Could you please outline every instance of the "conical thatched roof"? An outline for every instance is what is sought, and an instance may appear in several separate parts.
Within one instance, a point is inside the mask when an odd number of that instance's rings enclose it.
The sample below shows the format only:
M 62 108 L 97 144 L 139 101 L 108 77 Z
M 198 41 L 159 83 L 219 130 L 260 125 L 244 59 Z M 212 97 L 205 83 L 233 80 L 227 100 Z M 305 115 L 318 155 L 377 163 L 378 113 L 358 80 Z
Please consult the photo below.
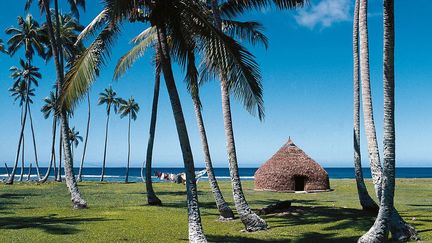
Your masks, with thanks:
M 297 147 L 291 139 L 282 147 L 266 162 L 255 172 L 255 190 L 262 190 L 286 192 L 301 190 L 302 187 L 304 191 L 323 191 L 329 189 L 329 181 L 327 172 L 316 162 L 311 158 L 301 149 Z

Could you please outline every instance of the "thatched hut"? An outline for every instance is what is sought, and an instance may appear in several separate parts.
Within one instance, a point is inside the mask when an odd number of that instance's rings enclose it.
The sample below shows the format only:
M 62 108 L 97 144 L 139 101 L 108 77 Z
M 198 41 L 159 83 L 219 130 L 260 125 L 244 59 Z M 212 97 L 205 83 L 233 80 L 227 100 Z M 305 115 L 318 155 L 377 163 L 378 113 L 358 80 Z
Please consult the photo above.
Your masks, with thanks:
M 313 192 L 326 191 L 330 189 L 328 174 L 320 165 L 311 158 L 302 150 L 295 145 L 290 138 L 289 141 L 255 172 L 255 190 L 285 192 L 291 192 L 300 191 Z

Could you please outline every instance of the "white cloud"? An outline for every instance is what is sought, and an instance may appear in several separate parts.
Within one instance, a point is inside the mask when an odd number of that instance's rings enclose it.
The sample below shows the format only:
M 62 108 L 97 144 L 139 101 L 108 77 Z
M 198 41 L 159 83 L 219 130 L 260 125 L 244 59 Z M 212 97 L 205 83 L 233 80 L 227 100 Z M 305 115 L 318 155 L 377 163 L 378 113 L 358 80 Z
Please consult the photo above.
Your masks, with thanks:
M 318 4 L 314 4 L 306 9 L 301 9 L 295 17 L 296 22 L 300 25 L 312 29 L 317 26 L 324 28 L 330 27 L 332 24 L 351 20 L 351 16 L 350 12 L 351 8 L 351 2 L 348 0 L 321 0 Z

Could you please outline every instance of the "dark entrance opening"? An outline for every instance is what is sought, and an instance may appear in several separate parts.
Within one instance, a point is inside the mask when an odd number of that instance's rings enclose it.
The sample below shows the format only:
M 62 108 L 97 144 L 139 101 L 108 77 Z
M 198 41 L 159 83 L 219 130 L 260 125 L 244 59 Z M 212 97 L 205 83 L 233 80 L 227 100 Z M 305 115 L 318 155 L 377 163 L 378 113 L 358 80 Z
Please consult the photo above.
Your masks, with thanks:
M 295 184 L 295 191 L 304 191 L 305 189 L 305 183 L 306 177 L 304 176 L 294 176 Z

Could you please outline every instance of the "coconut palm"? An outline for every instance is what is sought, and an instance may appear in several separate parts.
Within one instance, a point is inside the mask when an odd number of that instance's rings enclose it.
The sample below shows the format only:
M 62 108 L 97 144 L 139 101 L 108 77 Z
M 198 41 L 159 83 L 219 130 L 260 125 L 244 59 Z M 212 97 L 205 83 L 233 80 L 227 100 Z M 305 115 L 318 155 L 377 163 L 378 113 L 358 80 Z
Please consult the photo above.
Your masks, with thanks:
M 56 178 L 55 178 L 57 181 L 56 166 L 55 148 L 56 132 L 56 128 L 57 128 L 56 124 L 58 119 L 58 115 L 56 113 L 57 101 L 57 97 L 55 91 L 51 91 L 49 96 L 48 96 L 44 98 L 44 103 L 46 103 L 42 106 L 41 111 L 43 114 L 45 119 L 48 119 L 52 114 L 53 118 L 52 133 L 52 138 L 51 155 L 50 160 L 47 171 L 45 175 L 40 181 L 43 182 L 47 181 L 48 178 L 51 171 L 52 166 L 54 163 L 54 174 Z
M 126 173 L 125 182 L 128 183 L 129 170 L 130 164 L 130 140 L 131 120 L 135 121 L 137 117 L 137 113 L 139 112 L 139 106 L 136 102 L 132 96 L 128 101 L 121 99 L 120 100 L 119 109 L 119 113 L 121 118 L 128 117 L 128 153 L 127 168 Z
M 74 146 L 75 148 L 78 147 L 79 143 L 82 142 L 83 142 L 83 137 L 79 135 L 79 131 L 76 131 L 74 126 L 72 129 L 70 129 L 69 128 L 68 139 L 71 144 L 72 151 L 72 155 L 74 154 L 73 151 Z
M 39 26 L 38 22 L 33 18 L 31 14 L 29 14 L 24 18 L 18 15 L 17 20 L 19 27 L 11 27 L 6 29 L 6 34 L 11 35 L 10 39 L 8 41 L 8 52 L 12 57 L 19 49 L 24 48 L 25 52 L 25 56 L 30 64 L 35 52 L 41 57 L 45 57 L 44 33 L 43 29 Z
M 14 83 L 13 87 L 8 90 L 11 92 L 11 96 L 14 98 L 14 102 L 15 102 L 19 101 L 19 105 L 21 108 L 21 126 L 23 126 L 24 122 L 24 118 L 27 112 L 27 103 L 26 101 L 28 98 L 29 102 L 33 102 L 30 98 L 34 96 L 34 89 L 27 90 L 27 85 L 25 81 L 23 80 L 19 80 L 19 81 Z M 24 154 L 25 138 L 24 133 L 22 139 L 21 165 L 21 169 L 19 181 L 23 181 L 24 172 L 24 168 L 25 158 Z M 14 167 L 13 168 L 12 173 L 14 176 L 18 163 L 17 165 L 17 161 Z M 18 150 L 18 154 L 19 152 L 21 150 Z
M 6 29 L 6 34 L 11 35 L 10 39 L 8 41 L 9 49 L 8 47 L 8 52 L 12 57 L 20 49 L 24 47 L 27 65 L 31 65 L 32 60 L 35 52 L 44 59 L 45 55 L 44 32 L 32 15 L 28 14 L 25 19 L 18 15 L 17 20 L 19 27 L 11 27 Z M 36 166 L 37 175 L 39 180 L 40 176 L 36 144 L 35 137 L 32 119 L 30 119 L 31 127 Z
M 113 90 L 111 86 L 110 87 L 105 89 L 104 92 L 103 92 L 99 94 L 98 105 L 106 105 L 106 110 L 107 118 L 106 120 L 105 135 L 104 150 L 102 168 L 100 181 L 104 180 L 105 171 L 106 159 L 107 146 L 108 138 L 109 120 L 110 120 L 111 109 L 113 108 L 115 113 L 117 113 L 120 102 L 120 98 L 117 97 L 117 93 Z
M 113 44 L 113 40 L 119 33 L 118 23 L 125 20 L 149 22 L 157 33 L 157 47 L 160 53 L 161 70 L 163 72 L 176 124 L 183 156 L 187 180 L 186 185 L 187 190 L 189 223 L 189 240 L 193 242 L 207 242 L 203 232 L 200 217 L 193 159 L 186 126 L 172 70 L 172 56 L 181 63 L 186 64 L 188 60 L 185 50 L 198 50 L 201 55 L 205 56 L 207 70 L 210 75 L 215 75 L 221 71 L 227 75 L 236 85 L 231 86 L 234 92 L 248 91 L 252 93 L 250 88 L 260 82 L 260 75 L 258 66 L 250 52 L 249 52 L 237 42 L 214 27 L 210 21 L 210 12 L 203 2 L 190 0 L 160 1 L 132 1 L 106 0 L 106 7 L 83 32 L 83 37 L 102 29 L 95 40 L 89 47 L 75 62 L 67 76 L 65 95 L 62 99 L 62 104 L 66 107 L 74 107 L 81 96 L 85 94 L 97 75 L 100 67 L 106 59 L 107 53 Z M 252 104 L 256 96 L 248 96 Z M 168 35 L 172 44 L 168 44 Z
M 354 141 L 354 161 L 356 181 L 359 200 L 363 210 L 374 211 L 378 211 L 378 206 L 370 196 L 368 192 L 364 181 L 361 162 L 360 141 L 360 89 L 359 66 L 359 49 L 358 44 L 359 39 L 358 35 L 359 27 L 359 9 L 360 1 L 356 0 L 355 5 L 353 27 L 353 50 L 354 68 L 353 72 L 354 76 L 354 127 L 353 131 Z
M 221 87 L 222 105 L 228 157 L 231 181 L 232 183 L 233 195 L 236 208 L 247 231 L 255 231 L 262 230 L 267 228 L 267 223 L 252 211 L 249 206 L 243 193 L 238 168 L 238 164 L 235 146 L 230 100 L 230 93 L 232 92 L 238 95 L 235 90 L 231 89 L 232 81 L 222 70 L 219 74 Z M 223 30 L 223 24 L 222 17 L 234 18 L 247 11 L 253 9 L 259 9 L 267 6 L 273 3 L 280 9 L 289 9 L 303 6 L 306 0 L 276 0 L 272 1 L 262 0 L 251 0 L 241 1 L 237 0 L 231 1 L 224 1 L 213 0 L 209 1 L 213 16 L 213 22 L 215 27 L 220 30 Z M 261 86 L 252 88 L 256 91 L 254 97 L 249 97 L 245 96 L 243 100 L 244 105 L 252 114 L 257 113 L 259 118 L 262 119 L 264 115 L 264 111 L 262 97 Z
M 368 146 L 369 158 L 373 183 L 374 183 L 377 196 L 381 207 L 382 203 L 383 170 L 381 165 L 375 126 L 373 115 L 373 111 L 370 82 L 369 59 L 368 33 L 367 16 L 368 13 L 367 8 L 368 0 L 360 0 L 359 17 L 360 52 L 360 73 L 362 83 L 361 87 L 365 129 Z M 393 238 L 400 241 L 404 241 L 410 239 L 418 239 L 417 233 L 414 227 L 403 220 L 397 210 L 394 207 L 391 212 L 390 229 Z
M 11 175 L 7 180 L 7 184 L 13 184 L 14 177 L 15 175 L 19 157 L 19 152 L 24 139 L 24 133 L 27 116 L 27 114 L 31 112 L 30 107 L 30 103 L 32 103 L 30 96 L 34 96 L 34 89 L 30 88 L 32 84 L 36 86 L 38 85 L 38 80 L 42 77 L 39 72 L 39 68 L 33 66 L 21 59 L 20 62 L 20 67 L 14 66 L 10 68 L 11 73 L 11 77 L 15 80 L 13 85 L 11 89 L 12 94 L 15 98 L 15 100 L 20 99 L 20 105 L 22 108 L 22 122 L 20 136 L 18 144 L 18 148 L 14 168 Z M 22 153 L 22 167 L 24 167 L 24 153 Z M 34 136 L 32 141 L 35 143 Z M 21 174 L 23 174 L 23 170 L 22 168 Z M 22 175 L 20 178 L 22 181 Z M 29 121 L 32 122 L 32 120 Z
M 68 113 L 72 109 L 67 109 L 59 104 L 58 113 L 59 113 L 61 133 L 62 134 L 61 138 L 65 155 L 65 161 L 64 165 L 65 171 L 65 177 L 67 186 L 71 195 L 71 199 L 74 208 L 84 208 L 88 206 L 82 196 L 77 185 L 73 169 L 73 163 L 70 144 L 67 140 L 67 135 L 69 128 Z M 52 52 L 56 70 L 58 95 L 61 97 L 64 87 L 64 66 L 60 60 L 60 53 L 62 53 L 62 45 L 59 30 L 56 35 L 54 28 L 54 25 L 50 15 L 50 5 L 51 1 L 45 0 L 39 0 L 38 4 L 42 13 L 45 13 L 45 17 L 47 25 L 48 36 L 49 44 Z M 76 7 L 78 1 L 83 5 L 84 1 L 78 0 L 68 1 L 72 9 L 72 5 Z M 59 12 L 58 0 L 54 0 L 56 17 Z M 28 10 L 33 0 L 27 0 L 26 3 L 25 9 Z M 59 18 L 56 18 L 57 29 L 60 27 Z

